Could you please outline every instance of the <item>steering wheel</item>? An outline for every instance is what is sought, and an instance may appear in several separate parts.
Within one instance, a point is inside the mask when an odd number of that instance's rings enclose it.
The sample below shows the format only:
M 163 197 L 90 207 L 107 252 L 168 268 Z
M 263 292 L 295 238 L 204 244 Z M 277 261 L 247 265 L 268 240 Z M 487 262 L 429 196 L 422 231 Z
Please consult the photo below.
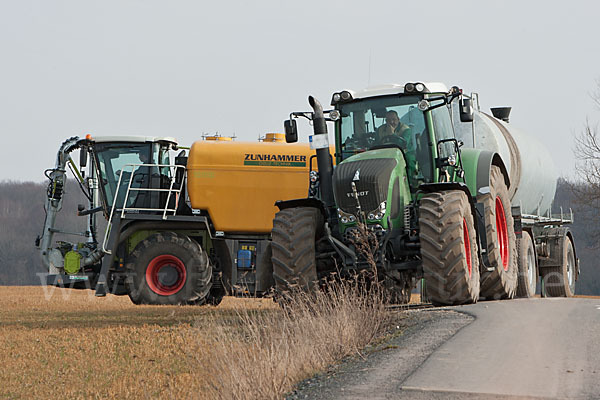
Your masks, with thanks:
M 402 148 L 406 148 L 407 143 L 406 139 L 402 137 L 395 134 L 390 134 L 392 135 L 387 135 L 382 138 L 381 140 L 381 144 L 395 144 L 401 146 Z

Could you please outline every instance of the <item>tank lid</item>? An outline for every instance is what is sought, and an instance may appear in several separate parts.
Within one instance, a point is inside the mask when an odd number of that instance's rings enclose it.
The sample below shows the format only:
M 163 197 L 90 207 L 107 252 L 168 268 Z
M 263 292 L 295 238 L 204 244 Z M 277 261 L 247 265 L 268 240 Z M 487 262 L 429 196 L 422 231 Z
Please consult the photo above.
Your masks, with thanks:
M 511 111 L 511 107 L 496 107 L 490 109 L 494 117 L 503 121 L 507 123 L 509 122 L 509 116 Z
M 202 136 L 204 140 L 211 141 L 233 141 L 235 137 L 232 136 L 232 137 L 221 136 L 217 134 L 213 135 L 215 136 L 204 135 Z
M 268 142 L 285 142 L 285 134 L 279 133 L 267 133 L 264 138 L 263 141 Z

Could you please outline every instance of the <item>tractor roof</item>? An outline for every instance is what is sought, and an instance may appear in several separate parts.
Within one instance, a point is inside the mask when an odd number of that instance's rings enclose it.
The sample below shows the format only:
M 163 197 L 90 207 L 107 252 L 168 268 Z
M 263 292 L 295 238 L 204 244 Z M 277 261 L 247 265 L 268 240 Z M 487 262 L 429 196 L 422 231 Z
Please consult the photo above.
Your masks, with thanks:
M 388 84 L 386 85 L 381 85 L 369 87 L 358 91 L 348 90 L 352 95 L 352 98 L 356 99 L 373 97 L 385 95 L 402 94 L 404 93 L 405 84 Z M 422 82 L 429 93 L 447 93 L 448 91 L 447 87 L 443 83 L 433 82 Z

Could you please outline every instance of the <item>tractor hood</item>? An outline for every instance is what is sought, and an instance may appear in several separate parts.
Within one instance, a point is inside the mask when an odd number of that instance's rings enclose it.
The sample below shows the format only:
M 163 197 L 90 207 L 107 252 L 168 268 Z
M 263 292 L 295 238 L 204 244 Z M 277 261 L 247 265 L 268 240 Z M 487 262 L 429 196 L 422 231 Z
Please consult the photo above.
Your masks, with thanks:
M 399 159 L 403 161 L 401 153 L 398 149 L 381 149 L 352 156 L 341 163 L 336 167 L 333 178 L 334 193 L 337 206 L 345 212 L 355 214 L 357 210 L 357 205 L 352 188 L 352 182 L 355 183 L 362 211 L 369 212 L 377 209 L 381 203 L 387 200 L 392 174 L 398 165 Z

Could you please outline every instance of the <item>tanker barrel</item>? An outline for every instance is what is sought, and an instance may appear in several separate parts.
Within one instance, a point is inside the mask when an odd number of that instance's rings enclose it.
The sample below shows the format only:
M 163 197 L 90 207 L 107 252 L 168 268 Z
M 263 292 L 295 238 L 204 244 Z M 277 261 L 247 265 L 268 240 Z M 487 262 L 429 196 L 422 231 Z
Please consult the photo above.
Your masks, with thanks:
M 333 192 L 332 176 L 333 172 L 329 149 L 329 144 L 323 148 L 319 148 L 316 150 L 317 162 L 319 173 L 321 196 L 327 208 L 334 207 L 335 203 Z M 325 135 L 327 139 L 327 128 L 322 106 L 319 101 L 311 95 L 308 99 L 310 106 L 314 109 L 313 118 L 313 129 L 315 135 Z
M 453 111 L 456 117 L 454 120 L 458 139 L 464 141 L 467 147 L 471 147 L 492 152 L 499 155 L 508 173 L 510 181 L 509 193 L 512 204 L 520 204 L 524 214 L 532 214 L 545 215 L 550 210 L 555 194 L 558 173 L 553 159 L 545 146 L 535 136 L 521 131 L 512 125 L 508 123 L 511 107 L 500 107 L 491 109 L 493 116 L 480 111 L 475 110 L 473 123 L 465 123 L 459 122 L 459 110 L 456 106 Z M 469 138 L 475 139 L 472 143 Z

